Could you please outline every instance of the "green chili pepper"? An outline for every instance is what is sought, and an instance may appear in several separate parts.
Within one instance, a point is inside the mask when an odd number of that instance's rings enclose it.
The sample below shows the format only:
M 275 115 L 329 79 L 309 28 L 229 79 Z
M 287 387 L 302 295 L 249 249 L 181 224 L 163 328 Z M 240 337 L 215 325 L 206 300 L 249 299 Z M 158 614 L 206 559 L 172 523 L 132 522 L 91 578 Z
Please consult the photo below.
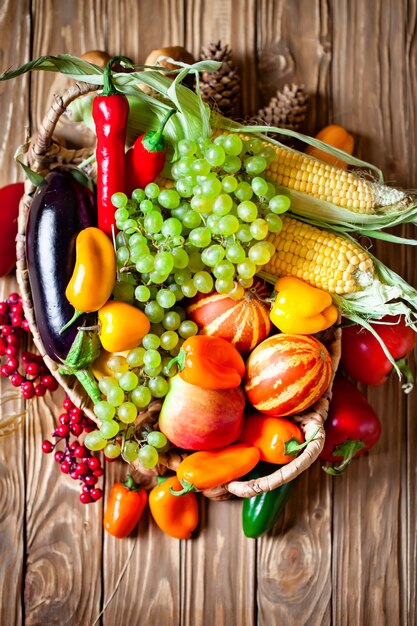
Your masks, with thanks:
M 262 493 L 256 496 L 248 498 L 244 498 L 242 508 L 242 525 L 245 536 L 251 538 L 258 538 L 270 531 L 277 522 L 284 510 L 286 504 L 294 487 L 295 479 L 269 492 Z M 270 474 L 278 469 L 279 466 L 260 461 L 250 473 L 248 477 L 249 480 L 258 478 Z

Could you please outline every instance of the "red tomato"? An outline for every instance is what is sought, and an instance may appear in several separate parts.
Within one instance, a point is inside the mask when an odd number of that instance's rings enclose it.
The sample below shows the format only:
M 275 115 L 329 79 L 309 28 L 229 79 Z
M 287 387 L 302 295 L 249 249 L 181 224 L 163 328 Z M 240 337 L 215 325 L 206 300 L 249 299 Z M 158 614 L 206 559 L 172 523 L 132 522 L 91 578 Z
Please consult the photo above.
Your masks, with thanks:
M 386 382 L 393 368 L 392 364 L 385 354 L 380 344 L 370 331 L 358 325 L 344 327 L 342 333 L 342 348 L 341 363 L 347 374 L 356 380 L 364 384 L 377 386 Z M 412 351 L 416 342 L 416 333 L 411 327 L 406 325 L 404 316 L 385 316 L 380 323 L 375 323 L 371 325 L 384 342 L 393 358 L 397 360 L 402 359 Z M 404 368 L 404 373 L 408 376 L 406 369 L 400 363 L 400 369 Z
M 272 336 L 265 340 L 252 351 L 246 363 L 245 390 L 248 398 L 252 405 L 259 411 L 266 414 L 276 416 L 286 416 L 298 413 L 312 406 L 323 394 L 330 382 L 332 371 L 332 367 L 330 355 L 324 345 L 314 337 L 307 335 L 293 335 L 281 333 Z
M 16 263 L 16 248 L 15 243 L 18 227 L 17 223 L 19 210 L 19 204 L 24 192 L 24 184 L 19 182 L 0 188 L 0 213 L 1 217 L 0 240 L 0 276 L 4 276 L 12 271 Z
M 341 473 L 348 465 L 353 458 L 362 454 L 376 444 L 381 434 L 381 425 L 379 419 L 371 405 L 359 390 L 345 378 L 336 374 L 332 389 L 332 398 L 329 409 L 329 413 L 325 425 L 326 437 L 324 447 L 320 455 L 321 459 L 332 462 L 342 462 L 341 466 L 328 473 Z

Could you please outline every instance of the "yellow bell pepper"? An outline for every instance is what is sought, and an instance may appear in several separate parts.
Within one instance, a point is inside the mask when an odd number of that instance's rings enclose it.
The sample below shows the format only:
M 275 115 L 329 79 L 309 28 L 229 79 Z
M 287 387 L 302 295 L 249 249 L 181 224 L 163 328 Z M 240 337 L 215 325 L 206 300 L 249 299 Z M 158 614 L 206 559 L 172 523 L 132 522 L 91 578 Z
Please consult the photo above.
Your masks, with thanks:
M 277 295 L 270 312 L 271 322 L 281 331 L 288 334 L 313 334 L 329 328 L 335 323 L 338 317 L 338 309 L 332 302 L 331 296 L 328 292 L 310 285 L 304 281 L 295 277 L 290 276 L 279 279 L 274 286 Z
M 99 337 L 103 348 L 109 352 L 121 352 L 126 350 L 130 350 L 140 345 L 142 338 L 150 331 L 150 323 L 146 315 L 139 309 L 127 303 L 118 301 L 111 300 L 98 310 L 99 328 Z

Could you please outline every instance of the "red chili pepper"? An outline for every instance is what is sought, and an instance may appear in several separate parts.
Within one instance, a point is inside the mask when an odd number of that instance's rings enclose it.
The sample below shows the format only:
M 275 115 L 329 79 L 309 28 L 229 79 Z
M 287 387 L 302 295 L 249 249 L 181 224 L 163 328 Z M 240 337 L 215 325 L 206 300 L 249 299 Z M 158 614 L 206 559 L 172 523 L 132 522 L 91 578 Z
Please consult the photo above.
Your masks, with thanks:
M 98 216 L 98 227 L 110 236 L 112 235 L 112 227 L 115 223 L 114 213 L 115 209 L 111 202 L 111 197 L 115 192 L 125 192 L 125 169 L 124 165 L 125 153 L 126 131 L 129 109 L 129 104 L 125 95 L 117 91 L 111 79 L 111 67 L 117 61 L 121 61 L 126 64 L 132 65 L 131 61 L 124 57 L 113 57 L 108 62 L 103 75 L 104 81 L 102 93 L 94 98 L 92 113 L 96 128 L 97 142 L 96 154 L 97 166 L 97 194 Z
M 138 137 L 133 145 L 126 153 L 126 158 L 125 162 L 127 182 L 127 193 L 130 195 L 134 189 L 138 188 L 143 189 L 148 184 L 154 181 L 162 171 L 165 164 L 166 154 L 166 142 L 163 136 L 164 129 L 169 119 L 176 111 L 172 109 L 167 112 L 157 131 L 151 131 Z

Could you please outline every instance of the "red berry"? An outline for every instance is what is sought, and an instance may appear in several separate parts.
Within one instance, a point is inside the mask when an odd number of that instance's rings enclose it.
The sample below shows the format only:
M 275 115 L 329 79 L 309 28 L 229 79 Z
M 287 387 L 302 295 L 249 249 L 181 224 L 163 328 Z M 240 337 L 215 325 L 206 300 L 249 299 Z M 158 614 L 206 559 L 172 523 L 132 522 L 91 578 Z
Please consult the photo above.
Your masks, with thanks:
M 104 459 L 107 463 L 111 463 L 117 460 L 117 457 L 113 458 L 108 457 L 105 455 L 104 454 Z
M 15 292 L 12 292 L 8 297 L 7 299 L 8 303 L 12 304 L 16 304 L 20 302 L 21 302 L 21 298 L 19 294 Z
M 34 362 L 30 362 L 30 363 L 25 364 L 25 371 L 31 376 L 38 376 L 40 373 L 42 368 L 39 364 Z
M 23 376 L 21 374 L 17 373 L 11 375 L 10 380 L 11 384 L 16 387 L 20 387 L 24 381 L 25 380 Z
M 62 424 L 69 424 L 70 420 L 70 418 L 68 414 L 66 413 L 62 413 L 59 417 L 59 423 Z
M 101 464 L 100 460 L 96 457 L 92 457 L 87 460 L 88 467 L 92 470 L 96 470 L 101 468 Z
M 9 370 L 14 371 L 12 370 L 17 370 L 19 366 L 19 360 L 14 357 L 9 357 L 6 364 L 9 369 Z
M 27 390 L 22 390 L 22 394 L 23 398 L 29 400 L 33 398 L 35 394 L 35 393 L 34 389 L 30 390 L 29 389 Z
M 85 492 L 82 492 L 80 495 L 80 500 L 83 504 L 87 504 L 92 502 L 93 501 L 89 493 Z
M 12 315 L 11 319 L 11 323 L 13 327 L 20 327 L 22 323 L 23 319 L 21 316 L 14 314 L 16 315 Z
M 103 475 L 104 473 L 104 471 L 101 467 L 100 469 L 94 470 L 93 473 L 94 476 L 99 477 Z
M 61 451 L 56 451 L 54 455 L 54 459 L 57 463 L 61 463 L 64 460 L 65 456 L 63 452 Z
M 44 440 L 42 444 L 42 451 L 45 453 L 50 453 L 53 451 L 54 447 L 52 443 L 48 440 Z
M 0 372 L 1 376 L 6 377 L 7 377 L 12 373 L 6 365 L 4 365 L 0 368 Z
M 6 326 L 3 326 L 1 332 L 4 337 L 6 337 L 13 333 L 13 329 L 12 326 L 8 325 L 4 325 Z
M 24 331 L 29 332 L 30 330 L 29 322 L 25 319 L 23 319 L 21 325 L 21 327 Z
M 79 446 L 75 447 L 74 452 L 75 457 L 80 458 L 85 458 L 87 454 L 87 452 L 86 448 L 82 445 L 77 445 Z
M 90 486 L 94 486 L 98 481 L 98 477 L 94 475 L 89 474 L 85 476 L 84 477 L 84 481 L 86 485 Z
M 68 396 L 66 396 L 63 402 L 63 408 L 68 411 L 69 410 L 74 407 L 73 403 L 72 402 Z
M 0 302 L 0 315 L 7 315 L 9 311 L 9 306 L 7 302 L 3 301 L 4 302 Z
M 47 390 L 47 388 L 42 384 L 40 383 L 35 386 L 35 395 L 38 397 L 42 397 L 46 394 Z
M 16 357 L 18 353 L 18 347 L 13 345 L 8 345 L 8 346 L 5 350 L 5 355 L 9 356 L 10 357 Z
M 90 494 L 92 499 L 95 501 L 100 500 L 98 499 L 102 498 L 103 494 L 102 490 L 99 488 L 93 488 L 95 489 L 91 489 Z
M 86 486 L 88 485 L 83 484 L 81 489 L 83 493 L 90 493 L 90 487 Z
M 86 463 L 78 463 L 75 469 L 75 473 L 76 472 L 78 476 L 85 476 L 85 475 L 88 471 L 88 467 Z
M 48 374 L 43 376 L 42 375 L 41 381 L 44 386 L 50 391 L 55 391 L 58 389 L 59 385 L 58 383 L 52 375 Z
M 92 432 L 93 431 L 97 429 L 97 425 L 91 422 L 85 423 L 84 421 L 84 425 L 83 428 L 86 433 Z
M 83 428 L 81 424 L 75 424 L 71 426 L 71 432 L 74 436 L 78 436 L 83 433 Z
M 70 429 L 68 425 L 66 424 L 60 424 L 55 431 L 58 436 L 63 438 L 68 437 L 70 433 Z
M 10 307 L 10 311 L 12 314 L 16 314 L 22 316 L 22 318 L 24 314 L 23 309 L 21 302 L 18 303 L 11 306 Z
M 63 473 L 69 473 L 70 469 L 70 464 L 67 462 L 69 461 L 62 461 L 60 465 L 60 468 Z
M 73 406 L 69 411 L 70 415 L 73 419 L 73 421 L 75 417 L 77 420 L 81 420 L 83 418 L 84 414 L 82 410 L 77 407 Z

